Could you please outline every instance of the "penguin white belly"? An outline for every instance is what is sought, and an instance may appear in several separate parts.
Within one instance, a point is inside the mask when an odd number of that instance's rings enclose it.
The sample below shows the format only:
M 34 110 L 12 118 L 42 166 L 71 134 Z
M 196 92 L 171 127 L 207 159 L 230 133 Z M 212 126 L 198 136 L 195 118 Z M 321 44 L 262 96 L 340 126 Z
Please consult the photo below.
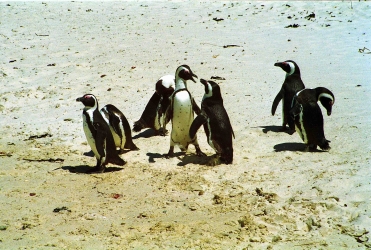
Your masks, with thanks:
M 120 122 L 119 127 L 119 129 L 121 133 L 122 137 L 120 138 L 121 137 L 117 134 L 116 133 L 110 125 L 110 127 L 115 143 L 116 144 L 116 139 L 117 141 L 118 146 L 117 145 L 116 146 L 121 148 L 122 149 L 124 149 L 124 146 L 126 142 L 126 138 L 125 133 L 122 122 Z
M 299 115 L 299 121 L 300 127 L 299 129 L 296 125 L 295 128 L 296 130 L 306 145 L 308 142 L 308 140 L 306 132 L 304 127 L 303 118 L 303 111 L 301 111 Z
M 189 130 L 192 123 L 194 117 L 191 100 L 188 91 L 180 91 L 174 96 L 173 103 L 173 111 L 172 126 L 171 137 L 173 142 L 181 145 L 185 148 L 191 140 L 189 136 Z
M 207 119 L 207 125 L 209 130 L 208 143 L 218 154 L 218 151 L 213 143 L 212 139 L 211 138 L 212 134 L 210 126 L 210 119 Z
M 108 113 L 105 109 L 104 107 L 100 112 L 102 116 L 108 125 L 110 129 L 112 135 L 115 143 L 115 146 L 123 149 L 126 141 L 126 139 L 123 126 L 122 127 L 122 123 L 120 123 L 119 128 L 123 137 L 122 140 L 120 137 L 115 131 L 113 127 L 112 126 L 109 121 Z
M 83 115 L 83 127 L 84 131 L 87 141 L 91 148 L 96 158 L 98 159 L 100 158 L 100 154 L 99 156 L 96 146 L 95 138 L 93 136 L 89 128 L 87 122 L 86 117 L 87 116 Z
M 160 121 L 162 121 L 162 117 L 159 117 L 159 114 L 158 109 L 161 107 L 157 107 L 155 119 L 154 124 L 154 128 L 157 130 L 159 130 L 161 127 Z
M 119 147 L 122 148 L 120 147 L 125 145 L 122 145 L 122 143 L 121 139 L 118 134 L 114 131 L 111 125 L 109 125 L 110 130 L 114 140 L 116 148 L 117 147 Z

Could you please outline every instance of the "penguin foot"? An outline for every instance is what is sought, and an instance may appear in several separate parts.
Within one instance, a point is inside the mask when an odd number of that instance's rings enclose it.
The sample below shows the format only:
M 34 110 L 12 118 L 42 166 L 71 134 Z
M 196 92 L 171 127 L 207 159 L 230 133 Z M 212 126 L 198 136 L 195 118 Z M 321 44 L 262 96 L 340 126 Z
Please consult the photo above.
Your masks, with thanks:
M 221 160 L 219 156 L 217 155 L 216 155 L 208 161 L 207 166 L 216 166 L 221 164 Z
M 319 144 L 319 147 L 323 150 L 327 151 L 331 149 L 330 144 L 329 146 L 330 141 L 325 139 L 324 137 L 321 142 L 321 144 Z
M 168 134 L 168 130 L 167 130 L 163 128 L 160 129 L 156 131 L 155 130 L 155 135 L 166 136 Z
M 164 155 L 165 158 L 168 159 L 172 157 L 174 157 L 174 147 L 170 147 L 170 148 L 167 154 Z
M 282 126 L 280 129 L 281 132 L 285 132 L 287 129 L 286 125 L 285 124 L 283 125 Z
M 308 146 L 307 144 L 304 150 L 304 152 L 311 152 L 316 151 L 317 147 L 317 145 L 313 144 L 309 144 Z
M 206 154 L 201 151 L 199 147 L 200 146 L 195 146 L 196 148 L 196 155 L 200 157 L 202 156 L 206 156 Z

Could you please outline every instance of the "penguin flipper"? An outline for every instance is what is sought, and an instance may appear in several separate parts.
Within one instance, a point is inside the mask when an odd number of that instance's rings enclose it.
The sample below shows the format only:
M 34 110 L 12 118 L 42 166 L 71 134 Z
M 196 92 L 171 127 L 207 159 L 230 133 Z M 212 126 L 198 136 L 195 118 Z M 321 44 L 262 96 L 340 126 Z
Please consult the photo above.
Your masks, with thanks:
M 198 115 L 201 113 L 201 109 L 200 108 L 195 101 L 194 98 L 191 97 L 192 107 L 193 111 Z
M 94 122 L 93 125 L 96 131 L 95 142 L 98 154 L 99 154 L 100 158 L 101 159 L 106 156 L 105 151 L 106 138 L 107 136 L 106 132 L 102 126 L 99 122 Z M 105 163 L 100 163 L 103 164 Z
M 196 134 L 196 133 L 201 126 L 207 122 L 207 117 L 205 115 L 201 114 L 194 119 L 190 127 L 189 134 L 190 138 L 194 138 Z
M 171 103 L 166 110 L 163 117 L 163 126 L 165 127 L 167 123 L 171 120 L 172 120 L 172 116 L 173 112 L 172 107 L 172 101 Z
M 120 121 L 119 117 L 114 113 L 113 112 L 109 112 L 109 121 L 115 133 L 121 137 L 122 137 L 122 133 L 119 127 Z
M 278 105 L 281 100 L 284 97 L 283 90 L 281 89 L 275 98 L 272 105 L 271 111 L 272 115 L 274 115 Z

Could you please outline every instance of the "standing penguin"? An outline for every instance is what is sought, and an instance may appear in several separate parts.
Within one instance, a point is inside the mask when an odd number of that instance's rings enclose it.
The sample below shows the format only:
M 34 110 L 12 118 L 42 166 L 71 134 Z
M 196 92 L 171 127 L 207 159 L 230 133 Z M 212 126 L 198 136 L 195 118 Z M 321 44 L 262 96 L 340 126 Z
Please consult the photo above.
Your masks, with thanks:
M 204 85 L 205 91 L 201 105 L 201 114 L 196 117 L 191 126 L 189 133 L 191 138 L 195 137 L 197 131 L 201 125 L 204 125 L 204 129 L 206 134 L 208 143 L 216 152 L 216 157 L 215 161 L 208 163 L 211 165 L 216 165 L 221 163 L 230 164 L 233 162 L 233 154 L 232 135 L 234 139 L 234 134 L 229 117 L 223 105 L 223 101 L 219 85 L 212 81 L 207 81 L 201 78 L 200 82 Z
M 83 124 L 84 132 L 86 136 L 88 142 L 97 160 L 95 168 L 88 172 L 97 172 L 101 173 L 105 171 L 105 167 L 109 162 L 116 165 L 123 166 L 126 162 L 118 156 L 114 140 L 108 125 L 102 116 L 98 108 L 98 102 L 95 96 L 91 94 L 86 94 L 75 101 L 82 102 L 84 106 L 83 113 Z
M 150 128 L 154 130 L 156 135 L 165 135 L 167 131 L 164 131 L 164 124 L 162 124 L 164 114 L 170 103 L 170 99 L 169 98 L 174 91 L 175 84 L 175 80 L 174 75 L 165 75 L 158 80 L 155 88 L 155 92 L 150 99 L 145 108 L 142 114 L 140 119 L 134 123 L 133 130 L 134 132 L 138 132 L 145 128 Z
M 168 108 L 164 117 L 164 126 L 171 120 L 172 122 L 172 126 L 170 142 L 170 148 L 166 157 L 168 158 L 174 156 L 174 146 L 178 145 L 183 152 L 188 149 L 189 144 L 194 144 L 196 151 L 197 156 L 204 156 L 205 154 L 201 151 L 198 143 L 197 136 L 191 138 L 189 135 L 189 130 L 194 118 L 194 113 L 199 114 L 201 110 L 197 105 L 194 100 L 187 88 L 187 80 L 192 80 L 194 83 L 195 81 L 193 77 L 197 77 L 192 71 L 188 65 L 182 65 L 177 68 L 175 75 L 175 89 L 173 93 L 170 98 L 171 102 Z
M 290 110 L 290 114 L 295 120 L 295 128 L 298 133 L 306 145 L 305 151 L 314 150 L 317 148 L 317 144 L 322 150 L 330 150 L 329 141 L 325 138 L 324 131 L 324 123 L 322 113 L 320 108 L 317 102 L 320 101 L 327 111 L 327 115 L 330 116 L 332 111 L 332 107 L 335 101 L 335 98 L 332 92 L 326 88 L 322 87 L 320 87 L 313 89 L 304 89 L 296 94 L 292 102 L 292 109 Z
M 290 117 L 289 112 L 291 108 L 291 103 L 294 96 L 297 92 L 305 88 L 304 84 L 301 78 L 299 66 L 292 60 L 288 60 L 284 62 L 278 62 L 273 65 L 282 68 L 286 73 L 285 80 L 280 90 L 274 100 L 272 105 L 271 112 L 273 116 L 280 101 L 282 100 L 282 114 L 283 120 L 282 127 L 282 131 L 285 131 L 287 129 L 286 126 L 288 124 L 290 130 L 295 130 L 294 120 Z
M 113 104 L 108 104 L 101 109 L 100 112 L 102 116 L 108 125 L 112 134 L 116 147 L 120 148 L 120 153 L 123 153 L 124 149 L 136 150 L 140 149 L 133 143 L 131 132 L 131 129 L 129 123 L 123 113 L 117 108 Z

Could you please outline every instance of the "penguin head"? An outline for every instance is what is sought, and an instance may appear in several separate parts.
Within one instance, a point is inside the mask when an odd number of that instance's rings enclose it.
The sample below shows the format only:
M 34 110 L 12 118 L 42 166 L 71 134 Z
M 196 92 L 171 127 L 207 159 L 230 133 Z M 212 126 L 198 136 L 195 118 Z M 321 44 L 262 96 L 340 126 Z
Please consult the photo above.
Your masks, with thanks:
M 300 77 L 300 71 L 299 67 L 295 62 L 291 60 L 289 60 L 282 62 L 278 62 L 273 65 L 281 68 L 286 72 L 288 76 L 295 74 L 299 75 Z
M 85 107 L 89 108 L 96 107 L 98 106 L 98 102 L 96 98 L 93 94 L 85 94 L 85 95 L 76 99 L 77 102 L 81 102 L 83 103 Z
M 315 88 L 317 100 L 320 101 L 323 106 L 327 111 L 327 115 L 330 116 L 332 111 L 332 107 L 335 101 L 335 98 L 332 92 L 326 88 L 322 87 L 318 87 L 316 88 Z
M 180 78 L 184 80 L 184 81 L 191 80 L 194 82 L 196 82 L 193 77 L 199 78 L 194 74 L 188 65 L 182 65 L 178 67 L 176 71 L 175 76 L 176 79 Z
M 205 79 L 200 79 L 200 82 L 204 85 L 205 89 L 205 93 L 203 99 L 212 97 L 216 99 L 220 99 L 222 98 L 221 95 L 220 87 L 216 82 L 204 80 Z
M 158 95 L 163 96 L 169 97 L 174 91 L 175 85 L 175 79 L 173 75 L 167 75 L 162 77 L 157 81 L 155 90 Z

